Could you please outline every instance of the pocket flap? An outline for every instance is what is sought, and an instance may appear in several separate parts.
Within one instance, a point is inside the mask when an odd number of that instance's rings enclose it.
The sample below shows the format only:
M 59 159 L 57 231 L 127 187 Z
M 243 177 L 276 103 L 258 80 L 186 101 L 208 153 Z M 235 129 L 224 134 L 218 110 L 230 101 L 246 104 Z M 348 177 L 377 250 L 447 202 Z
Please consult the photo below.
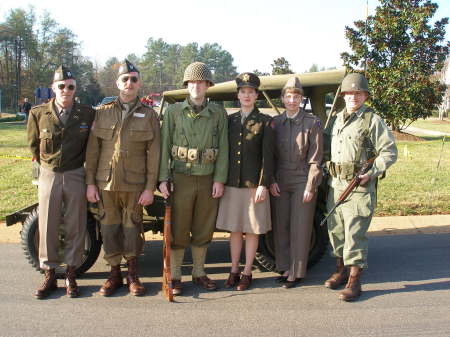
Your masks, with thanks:
M 115 129 L 111 129 L 95 127 L 93 130 L 94 135 L 98 137 L 99 138 L 106 140 L 110 140 L 113 138 L 114 130 Z

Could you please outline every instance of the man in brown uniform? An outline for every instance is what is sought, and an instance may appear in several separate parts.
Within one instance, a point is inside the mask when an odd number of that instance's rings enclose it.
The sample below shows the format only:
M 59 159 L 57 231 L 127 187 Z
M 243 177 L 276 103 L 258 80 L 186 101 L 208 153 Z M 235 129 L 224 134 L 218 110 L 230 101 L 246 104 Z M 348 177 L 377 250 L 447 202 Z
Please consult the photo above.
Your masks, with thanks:
M 86 145 L 95 113 L 91 107 L 74 103 L 74 95 L 76 87 L 76 82 L 71 70 L 61 65 L 55 72 L 52 88 L 56 96 L 47 103 L 35 107 L 31 109 L 27 127 L 28 139 L 33 157 L 40 165 L 39 188 L 39 255 L 40 267 L 45 270 L 45 280 L 41 287 L 35 292 L 35 297 L 41 299 L 47 297 L 57 286 L 55 268 L 60 264 L 58 252 L 60 248 L 59 233 L 59 227 L 63 222 L 65 231 L 65 252 L 64 261 L 67 265 L 66 280 L 67 296 L 72 297 L 78 297 L 78 289 L 75 278 L 76 267 L 80 265 L 84 246 L 87 211 L 87 203 L 85 197 L 86 186 L 84 180 L 85 175 L 84 166 Z M 65 210 L 63 215 L 63 205 Z
M 320 121 L 317 117 L 310 113 L 306 113 L 300 106 L 303 98 L 303 89 L 297 77 L 292 77 L 287 82 L 282 91 L 282 100 L 287 110 L 283 114 L 275 117 L 273 122 L 275 134 L 275 183 L 271 185 L 271 192 L 274 197 L 274 215 L 273 227 L 277 270 L 285 272 L 280 278 L 284 288 L 292 288 L 305 276 L 318 188 L 322 177 L 321 164 L 323 152 L 323 133 Z
M 138 69 L 126 59 L 120 66 L 116 83 L 120 91 L 119 98 L 110 103 L 101 106 L 97 109 L 94 126 L 89 139 L 86 157 L 86 167 L 87 199 L 91 202 L 98 202 L 105 260 L 111 265 L 111 274 L 100 290 L 101 295 L 110 296 L 124 283 L 119 265 L 123 257 L 127 260 L 128 270 L 127 282 L 130 293 L 139 296 L 145 294 L 145 289 L 138 279 L 137 270 L 137 256 L 141 251 L 144 243 L 142 224 L 143 206 L 153 203 L 158 173 L 160 137 L 159 122 L 154 110 L 139 101 L 138 91 L 142 85 Z

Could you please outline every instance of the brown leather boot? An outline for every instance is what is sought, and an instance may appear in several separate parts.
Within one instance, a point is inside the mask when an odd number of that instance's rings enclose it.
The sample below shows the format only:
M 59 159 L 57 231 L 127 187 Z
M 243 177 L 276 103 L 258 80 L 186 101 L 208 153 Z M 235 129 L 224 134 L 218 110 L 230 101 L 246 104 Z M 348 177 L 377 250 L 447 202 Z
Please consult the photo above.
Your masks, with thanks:
M 341 285 L 342 285 L 346 283 L 348 278 L 346 269 L 342 258 L 337 258 L 336 261 L 336 272 L 331 275 L 330 278 L 325 281 L 324 285 L 328 288 L 335 290 L 336 289 Z
M 135 296 L 141 296 L 145 294 L 145 289 L 143 285 L 141 283 L 137 275 L 137 258 L 135 257 L 133 258 L 132 258 L 127 261 L 128 269 L 127 282 L 128 288 L 131 294 Z
M 38 299 L 43 299 L 49 296 L 53 291 L 57 289 L 57 281 L 54 269 L 50 269 L 45 271 L 44 281 L 42 285 L 38 288 L 34 294 L 34 296 Z
M 123 278 L 121 272 L 120 265 L 116 265 L 118 266 L 111 266 L 111 270 L 109 278 L 107 279 L 101 288 L 99 292 L 101 295 L 106 296 L 110 296 L 114 294 L 116 290 L 123 286 Z
M 68 266 L 66 272 L 65 284 L 66 286 L 66 292 L 67 296 L 71 298 L 75 298 L 79 296 L 79 290 L 78 286 L 76 282 L 76 267 L 72 266 Z
M 242 273 L 241 278 L 236 288 L 237 291 L 244 291 L 248 289 L 249 289 L 250 286 L 252 281 L 252 276 L 251 274 L 249 275 L 243 274 Z
M 236 273 L 230 272 L 229 276 L 227 280 L 224 285 L 224 288 L 228 289 L 229 288 L 235 287 L 239 282 L 241 277 L 241 273 L 239 272 Z
M 362 270 L 360 267 L 356 266 L 351 266 L 350 271 L 350 275 L 347 283 L 344 290 L 340 292 L 339 299 L 346 301 L 351 301 L 355 300 L 360 296 L 361 292 L 360 275 L 361 277 Z

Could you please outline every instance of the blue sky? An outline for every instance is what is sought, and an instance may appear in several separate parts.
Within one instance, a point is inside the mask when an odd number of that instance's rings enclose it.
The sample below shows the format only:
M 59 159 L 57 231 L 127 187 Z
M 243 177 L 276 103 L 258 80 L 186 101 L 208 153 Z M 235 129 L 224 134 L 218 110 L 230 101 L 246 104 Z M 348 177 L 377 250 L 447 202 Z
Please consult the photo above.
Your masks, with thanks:
M 148 38 L 163 38 L 166 42 L 184 44 L 189 42 L 208 43 L 218 43 L 233 55 L 235 64 L 240 72 L 254 70 L 271 71 L 270 65 L 274 59 L 283 56 L 291 63 L 291 68 L 297 72 L 304 72 L 314 63 L 324 67 L 341 66 L 340 53 L 349 49 L 344 34 L 345 25 L 352 25 L 355 20 L 365 19 L 366 0 L 317 0 L 313 1 L 295 0 L 280 1 L 272 0 L 247 1 L 237 0 L 210 1 L 205 0 L 191 1 L 187 0 L 127 1 L 56 1 L 2 0 L 0 4 L 0 19 L 4 19 L 10 9 L 21 7 L 26 9 L 32 3 L 39 16 L 46 9 L 58 23 L 71 29 L 82 40 L 82 53 L 101 65 L 111 56 L 122 58 L 131 53 L 143 55 Z M 440 6 L 435 19 L 450 15 L 450 0 L 435 0 Z M 378 0 L 369 0 L 369 14 L 373 14 Z M 447 25 L 447 40 L 449 40 L 449 29 Z

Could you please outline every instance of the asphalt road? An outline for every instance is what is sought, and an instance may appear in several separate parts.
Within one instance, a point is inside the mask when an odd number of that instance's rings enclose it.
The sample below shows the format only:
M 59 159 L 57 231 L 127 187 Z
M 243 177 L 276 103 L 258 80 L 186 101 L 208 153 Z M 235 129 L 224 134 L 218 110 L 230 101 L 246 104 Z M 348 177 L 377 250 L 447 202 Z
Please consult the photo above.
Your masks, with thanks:
M 66 299 L 64 289 L 60 288 L 48 300 L 37 300 L 32 297 L 33 290 L 41 283 L 42 276 L 30 268 L 22 253 L 20 245 L 7 243 L 0 244 L 0 336 L 284 336 L 403 336 L 450 336 L 450 234 L 431 235 L 380 236 L 370 238 L 369 268 L 364 275 L 363 294 L 360 300 L 354 303 L 340 302 L 337 298 L 339 292 L 326 289 L 321 285 L 334 267 L 334 260 L 327 256 L 317 265 L 311 269 L 301 287 L 287 290 L 278 287 L 274 281 L 274 273 L 254 271 L 255 285 L 250 291 L 242 292 L 222 290 L 211 292 L 202 291 L 193 286 L 186 276 L 185 296 L 175 298 L 177 303 L 168 303 L 160 292 L 161 241 L 147 243 L 145 255 L 140 262 L 142 278 L 148 291 L 147 296 L 139 298 L 130 296 L 124 288 L 113 298 L 104 298 L 96 293 L 107 275 L 107 268 L 101 258 L 80 282 L 83 297 L 76 299 Z M 208 263 L 208 273 L 222 284 L 228 273 L 228 250 L 227 241 L 216 241 L 211 245 Z M 187 264 L 183 274 L 189 276 L 190 268 Z

